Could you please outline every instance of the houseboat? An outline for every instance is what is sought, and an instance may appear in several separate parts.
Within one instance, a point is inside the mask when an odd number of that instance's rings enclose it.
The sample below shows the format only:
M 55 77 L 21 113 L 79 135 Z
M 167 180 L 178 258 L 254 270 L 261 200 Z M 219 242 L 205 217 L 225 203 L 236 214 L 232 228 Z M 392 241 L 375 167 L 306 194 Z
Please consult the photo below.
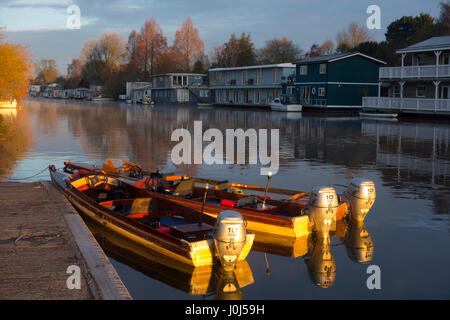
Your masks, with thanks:
M 386 64 L 385 62 L 358 52 L 352 52 L 348 53 L 339 53 L 309 58 L 300 61 L 296 63 L 296 92 L 298 102 L 303 106 L 303 110 L 348 110 L 352 111 L 362 109 L 362 96 L 376 96 L 378 88 L 378 77 L 379 67 Z
M 441 116 L 444 115 L 450 115 L 450 36 L 443 36 L 439 37 L 434 37 L 399 50 L 395 53 L 401 55 L 401 66 L 389 67 L 380 68 L 378 87 L 378 95 L 374 97 L 365 97 L 363 100 L 363 108 L 366 110 L 375 110 L 403 114 L 424 114 Z
M 206 74 L 186 73 L 168 73 L 166 74 L 153 75 L 150 82 L 127 83 L 127 101 L 137 103 L 150 104 L 153 102 L 158 104 L 161 103 L 185 103 L 190 104 L 201 103 L 210 104 L 210 90 L 206 81 Z
M 282 83 L 287 81 L 288 77 L 293 77 L 295 73 L 295 65 L 291 63 L 284 63 L 280 64 L 276 64 L 253 66 L 234 67 L 226 68 L 214 68 L 209 70 L 210 78 L 210 88 L 214 93 L 214 100 L 216 105 L 233 105 L 259 107 L 270 107 L 271 102 L 275 99 L 280 97 L 283 89 Z

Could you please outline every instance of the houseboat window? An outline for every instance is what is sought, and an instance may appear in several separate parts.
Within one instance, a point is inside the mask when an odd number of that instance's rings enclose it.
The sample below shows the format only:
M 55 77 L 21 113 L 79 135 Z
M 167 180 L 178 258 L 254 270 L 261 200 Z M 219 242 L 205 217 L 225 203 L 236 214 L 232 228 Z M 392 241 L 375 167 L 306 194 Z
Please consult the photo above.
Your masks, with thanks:
M 304 65 L 300 66 L 300 74 L 303 75 L 307 75 L 307 65 Z
M 320 74 L 325 74 L 326 72 L 326 64 L 320 64 Z
M 319 96 L 325 96 L 325 88 L 319 88 L 319 93 L 318 91 Z
M 449 53 L 445 53 L 441 55 L 441 60 L 440 64 L 442 64 L 446 65 L 450 64 L 450 55 Z
M 258 88 L 256 91 L 255 89 L 255 103 L 259 103 L 260 101 L 260 92 Z
M 261 70 L 257 69 L 256 71 L 255 69 L 255 78 L 256 84 L 260 84 L 261 76 Z
M 229 84 L 230 82 L 230 72 L 226 72 L 226 84 Z
M 226 94 L 226 101 L 229 102 L 230 100 L 230 93 L 227 89 Z
M 238 90 L 234 90 L 234 102 L 237 103 L 238 101 Z
M 242 74 L 242 84 L 245 85 L 247 81 L 247 71 L 243 71 Z
M 272 74 L 272 83 L 277 83 L 278 81 L 278 69 L 273 69 Z
M 279 97 L 278 96 L 278 91 L 279 90 L 275 89 L 273 91 L 273 98 Z
M 395 84 L 392 88 L 391 93 L 392 93 L 392 97 L 400 97 L 400 86 L 396 85 Z
M 424 98 L 425 97 L 425 93 L 426 89 L 424 86 L 421 86 L 416 88 L 416 97 Z

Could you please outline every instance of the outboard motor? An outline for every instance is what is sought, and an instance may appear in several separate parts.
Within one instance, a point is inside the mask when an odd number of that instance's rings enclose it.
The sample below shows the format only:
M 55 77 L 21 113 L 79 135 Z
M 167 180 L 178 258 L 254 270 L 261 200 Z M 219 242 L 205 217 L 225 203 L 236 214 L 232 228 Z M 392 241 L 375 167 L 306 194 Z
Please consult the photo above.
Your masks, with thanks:
M 319 237 L 315 242 L 314 246 L 306 262 L 308 269 L 308 273 L 312 282 L 317 286 L 322 288 L 326 288 L 331 287 L 335 280 L 336 276 L 336 262 L 334 257 L 331 251 L 330 243 Z
M 374 244 L 371 237 L 362 221 L 354 220 L 350 222 L 349 229 L 346 234 L 344 242 L 346 247 L 349 258 L 354 261 L 363 264 L 371 262 L 373 258 L 374 248 Z
M 246 242 L 246 225 L 242 215 L 238 212 L 230 210 L 226 210 L 221 212 L 218 216 L 215 228 L 214 238 L 214 242 L 217 253 L 218 253 L 221 264 L 225 271 L 233 270 L 239 257 Z
M 375 184 L 370 180 L 362 178 L 355 178 L 350 181 L 347 189 L 344 193 L 344 196 L 348 202 L 350 209 L 350 213 L 352 220 L 363 221 L 369 211 L 373 205 L 375 201 L 376 197 L 376 193 Z
M 338 197 L 334 188 L 330 187 L 315 187 L 311 192 L 308 209 L 309 208 L 310 219 L 313 221 L 317 231 L 323 239 L 329 239 L 329 233 L 332 228 L 336 223 L 336 216 L 339 204 L 338 201 Z

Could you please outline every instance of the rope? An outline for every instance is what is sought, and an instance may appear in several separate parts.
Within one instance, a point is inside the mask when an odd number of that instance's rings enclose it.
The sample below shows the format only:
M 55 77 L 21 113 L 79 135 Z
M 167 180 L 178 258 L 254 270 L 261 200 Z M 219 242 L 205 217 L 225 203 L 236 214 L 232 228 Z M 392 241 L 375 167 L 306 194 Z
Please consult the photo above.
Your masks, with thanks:
M 48 170 L 48 166 L 46 167 L 37 173 L 31 176 L 23 178 L 6 178 L 9 180 L 19 181 L 22 180 L 27 180 L 37 176 L 47 170 Z

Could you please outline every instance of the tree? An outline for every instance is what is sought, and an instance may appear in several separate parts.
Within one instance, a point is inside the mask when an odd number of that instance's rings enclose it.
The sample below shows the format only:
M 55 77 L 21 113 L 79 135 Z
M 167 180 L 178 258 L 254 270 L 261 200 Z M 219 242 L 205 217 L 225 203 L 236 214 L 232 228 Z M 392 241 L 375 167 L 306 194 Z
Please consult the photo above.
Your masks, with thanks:
M 443 35 L 447 35 L 450 34 L 450 1 L 446 1 L 448 2 L 441 2 L 440 4 L 441 8 L 440 15 L 438 22 L 439 29 L 439 33 Z
M 352 22 L 347 28 L 342 30 L 337 33 L 336 39 L 338 46 L 336 51 L 344 52 L 350 48 L 351 49 L 357 47 L 360 43 L 372 40 L 372 37 L 368 34 L 366 26 L 359 26 L 356 22 Z
M 333 53 L 334 49 L 334 44 L 332 40 L 326 40 L 320 47 L 320 48 L 321 55 L 328 55 Z
M 155 64 L 159 57 L 168 49 L 167 44 L 167 38 L 163 35 L 163 31 L 157 23 L 154 18 L 150 18 L 152 19 L 146 21 L 143 27 L 141 27 L 140 33 L 136 37 L 136 41 L 135 48 L 136 58 L 138 59 L 137 64 L 140 68 L 145 78 L 148 78 L 148 75 L 153 75 L 155 68 Z
M 253 43 L 249 34 L 242 33 L 240 38 L 237 38 L 233 33 L 228 42 L 225 43 L 218 47 L 214 48 L 214 52 L 215 64 L 219 67 L 232 67 L 253 65 L 256 64 L 256 51 Z
M 79 85 L 82 80 L 82 65 L 80 60 L 78 59 L 73 59 L 71 63 L 68 65 L 67 70 L 67 80 L 68 84 L 71 88 L 75 88 L 79 86 Z
M 306 58 L 311 58 L 316 57 L 321 55 L 321 50 L 319 45 L 317 44 L 313 44 L 310 49 L 305 55 Z
M 103 33 L 100 37 L 98 41 L 98 51 L 100 59 L 105 65 L 110 76 L 111 72 L 117 72 L 122 64 L 123 64 L 126 52 L 126 45 L 123 39 L 122 35 L 116 32 L 111 32 L 107 33 Z
M 30 58 L 30 54 L 27 48 L 19 45 L 14 45 L 7 42 L 5 43 L 0 43 L 0 100 L 14 99 L 19 100 L 26 96 L 29 84 L 33 76 L 33 65 Z
M 35 82 L 43 84 L 53 83 L 59 77 L 59 73 L 57 69 L 56 62 L 55 60 L 51 59 L 42 59 L 36 64 L 35 68 L 36 72 L 36 77 Z
M 409 16 L 404 16 L 394 21 L 388 25 L 387 30 L 385 34 L 386 40 L 393 48 L 395 50 L 406 47 L 420 41 L 427 39 L 435 33 L 435 19 L 428 14 L 421 13 L 420 15 L 415 17 Z
M 274 64 L 288 62 L 294 62 L 300 58 L 301 49 L 290 40 L 284 36 L 282 39 L 277 39 L 277 38 L 267 41 L 264 47 L 259 50 L 259 62 L 263 64 Z
M 182 63 L 181 68 L 185 71 L 191 71 L 191 67 L 193 63 L 201 58 L 204 54 L 204 45 L 203 41 L 199 37 L 198 29 L 194 27 L 190 18 L 187 18 L 183 23 L 181 29 L 177 30 L 175 35 L 174 44 L 173 46 L 176 53 L 178 53 L 182 58 Z

